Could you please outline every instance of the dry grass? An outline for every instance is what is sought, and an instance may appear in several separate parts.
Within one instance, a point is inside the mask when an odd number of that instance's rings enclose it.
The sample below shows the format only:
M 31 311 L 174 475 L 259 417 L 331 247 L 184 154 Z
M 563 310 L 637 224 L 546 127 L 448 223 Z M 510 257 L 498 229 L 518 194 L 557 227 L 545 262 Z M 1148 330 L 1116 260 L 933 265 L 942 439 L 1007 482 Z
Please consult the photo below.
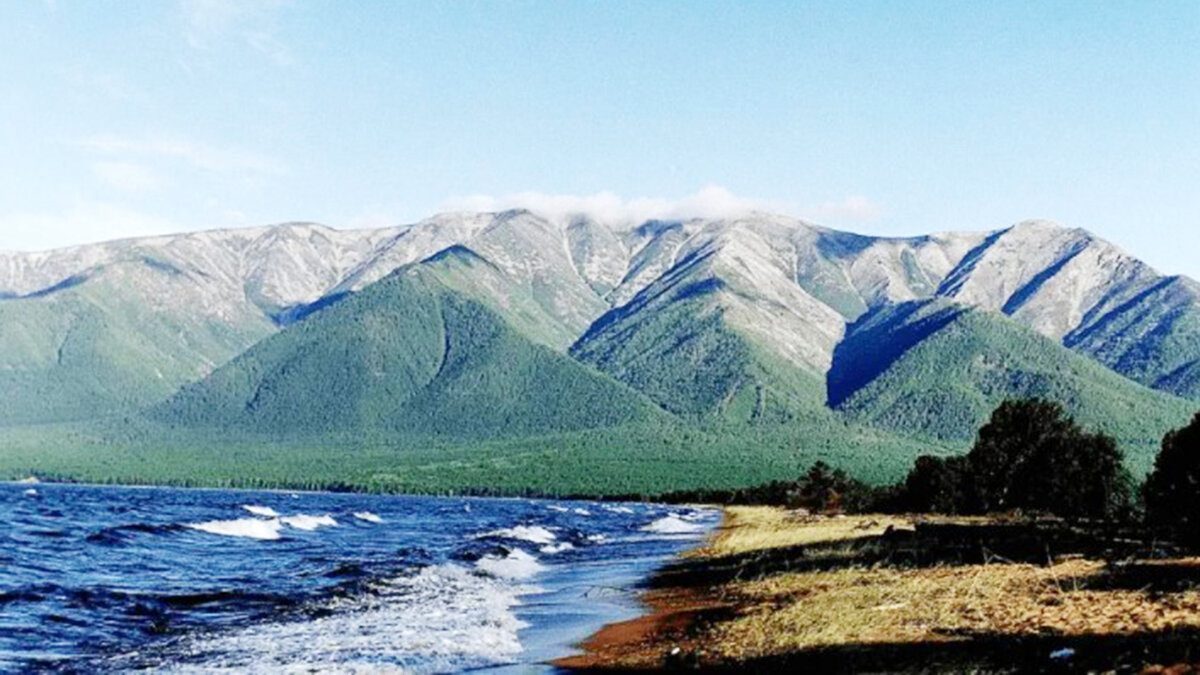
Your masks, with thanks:
M 733 619 L 710 624 L 696 640 L 706 654 L 719 658 L 747 659 L 785 654 L 808 648 L 847 644 L 940 642 L 965 639 L 973 634 L 1066 636 L 1128 634 L 1185 627 L 1200 628 L 1200 591 L 1186 590 L 1168 593 L 1100 588 L 1107 573 L 1103 562 L 1075 559 L 1048 566 L 1006 563 L 919 568 L 853 567 L 823 571 L 782 573 L 751 581 L 734 581 L 712 590 L 737 608 Z M 853 539 L 881 533 L 886 527 L 911 527 L 911 523 L 892 517 L 815 518 L 767 508 L 730 508 L 726 525 L 697 556 L 720 557 L 762 549 Z
M 726 513 L 726 519 L 720 530 L 704 547 L 687 553 L 688 557 L 718 557 L 766 549 L 839 541 L 850 541 L 860 538 L 880 535 L 890 526 L 898 529 L 912 527 L 911 521 L 903 518 L 881 515 L 834 517 L 812 516 L 805 513 L 770 507 L 728 507 Z
M 1010 635 L 1075 635 L 1133 633 L 1186 626 L 1200 627 L 1200 591 L 1152 595 L 1135 590 L 1095 590 L 1077 586 L 1076 581 L 1103 574 L 1102 562 L 1075 560 L 1048 567 L 1005 563 L 921 569 L 846 569 L 824 572 L 779 575 L 756 581 L 731 584 L 726 590 L 744 608 L 736 619 L 713 626 L 714 652 L 728 657 L 745 658 L 778 654 L 812 647 L 852 643 L 937 642 L 983 633 Z

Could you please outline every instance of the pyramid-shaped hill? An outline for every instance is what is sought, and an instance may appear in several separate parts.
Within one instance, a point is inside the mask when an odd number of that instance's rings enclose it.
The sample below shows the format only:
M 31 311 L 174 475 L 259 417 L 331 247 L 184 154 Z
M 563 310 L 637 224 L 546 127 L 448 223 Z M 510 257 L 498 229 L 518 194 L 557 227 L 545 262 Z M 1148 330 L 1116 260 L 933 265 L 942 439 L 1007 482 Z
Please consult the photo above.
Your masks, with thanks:
M 411 436 L 468 439 L 502 438 L 670 421 L 669 415 L 630 388 L 518 333 L 492 310 L 444 284 L 434 270 L 414 264 L 276 334 L 148 412 L 150 418 L 176 426 L 302 437 L 338 433 L 368 434 L 389 433 Z
M 717 418 L 732 421 L 828 417 L 824 399 L 824 374 L 844 327 L 844 318 L 799 287 L 789 275 L 794 271 L 763 236 L 752 230 L 720 223 L 713 226 L 722 233 L 689 250 L 681 243 L 673 265 L 626 303 L 605 314 L 572 346 L 571 354 L 641 391 L 666 409 L 690 418 Z
M 856 322 L 836 350 L 828 382 L 830 404 L 855 420 L 900 433 L 968 441 L 998 403 L 1006 399 L 1038 397 L 1061 402 L 1082 425 L 1115 435 L 1139 466 L 1145 465 L 1165 432 L 1186 422 L 1195 404 L 1132 381 L 1002 315 L 943 300 L 905 302 L 880 309 Z

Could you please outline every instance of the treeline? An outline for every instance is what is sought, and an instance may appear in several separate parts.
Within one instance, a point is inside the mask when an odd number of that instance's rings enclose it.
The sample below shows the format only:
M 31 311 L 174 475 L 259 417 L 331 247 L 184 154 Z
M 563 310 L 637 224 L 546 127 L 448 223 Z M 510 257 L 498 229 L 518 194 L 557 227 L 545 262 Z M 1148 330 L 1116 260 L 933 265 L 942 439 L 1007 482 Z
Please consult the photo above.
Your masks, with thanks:
M 1125 467 L 1123 454 L 1112 436 L 1082 430 L 1060 405 L 1040 398 L 1002 402 L 979 432 L 974 446 L 964 455 L 946 457 L 926 455 L 918 457 L 904 480 L 889 487 L 872 487 L 820 462 L 795 481 L 774 481 L 745 489 L 682 491 L 661 495 L 663 500 L 737 504 L 775 505 L 824 512 L 865 512 L 869 511 L 974 515 L 1008 512 L 1051 515 L 1069 519 L 1134 522 L 1169 530 L 1179 539 L 1200 542 L 1200 413 L 1185 427 L 1166 434 L 1152 471 L 1140 488 Z
M 779 505 L 794 509 L 805 509 L 815 512 L 854 512 L 877 511 L 893 499 L 893 489 L 871 486 L 850 476 L 842 470 L 832 468 L 823 461 L 817 461 L 800 480 L 775 480 L 758 486 L 723 490 L 679 490 L 659 495 L 653 500 L 674 503 L 715 503 L 729 505 Z

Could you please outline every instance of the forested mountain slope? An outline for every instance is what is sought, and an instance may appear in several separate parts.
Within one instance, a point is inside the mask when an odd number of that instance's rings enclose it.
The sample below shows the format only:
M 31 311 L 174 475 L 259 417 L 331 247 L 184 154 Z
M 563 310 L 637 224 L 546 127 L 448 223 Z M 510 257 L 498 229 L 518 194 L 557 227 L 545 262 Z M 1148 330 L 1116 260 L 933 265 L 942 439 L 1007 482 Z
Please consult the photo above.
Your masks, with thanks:
M 420 265 L 397 272 L 348 299 L 270 337 L 199 382 L 188 386 L 149 413 L 151 419 L 174 426 L 223 432 L 232 429 L 254 434 L 307 436 L 341 432 L 477 439 L 502 438 L 667 421 L 667 414 L 627 387 L 517 333 L 492 311 L 442 284 L 435 273 Z

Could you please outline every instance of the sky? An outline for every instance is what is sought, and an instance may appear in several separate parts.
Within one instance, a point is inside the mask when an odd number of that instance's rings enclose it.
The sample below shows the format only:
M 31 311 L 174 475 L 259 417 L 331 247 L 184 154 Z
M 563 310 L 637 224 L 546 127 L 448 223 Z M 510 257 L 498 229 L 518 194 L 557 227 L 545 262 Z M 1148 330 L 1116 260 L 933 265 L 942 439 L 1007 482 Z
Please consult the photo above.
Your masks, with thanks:
M 382 2 L 255 0 L 124 1 L 16 0 L 0 4 L 0 250 L 34 250 L 126 236 L 311 220 L 342 229 L 410 223 L 442 210 L 507 208 L 588 209 L 612 217 L 726 215 L 749 209 L 783 212 L 841 229 L 882 236 L 996 228 L 1038 217 L 1092 230 L 1168 273 L 1200 274 L 1200 2 L 842 2 L 622 1 Z

